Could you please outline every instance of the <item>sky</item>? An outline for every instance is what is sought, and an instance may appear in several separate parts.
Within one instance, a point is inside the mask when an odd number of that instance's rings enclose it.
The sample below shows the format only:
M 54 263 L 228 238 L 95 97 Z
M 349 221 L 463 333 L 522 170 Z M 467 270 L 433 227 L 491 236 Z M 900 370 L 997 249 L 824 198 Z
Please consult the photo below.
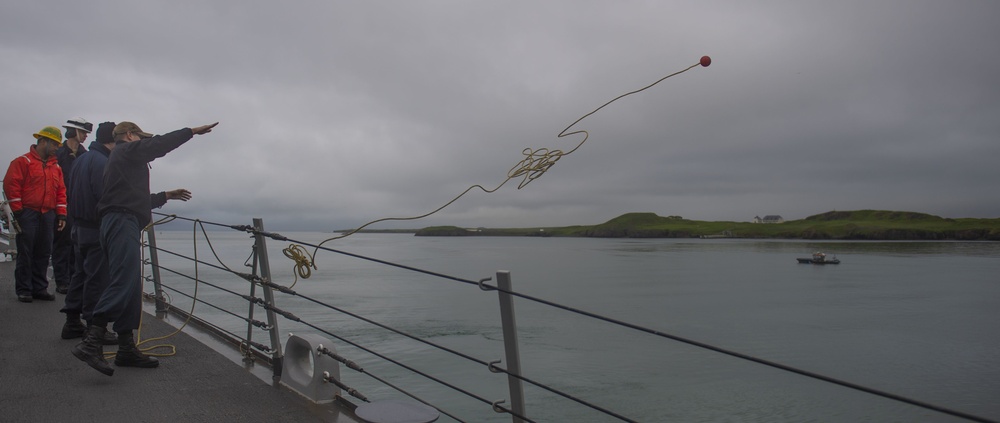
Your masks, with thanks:
M 330 231 L 357 227 L 377 219 L 419 217 L 449 204 L 432 215 L 411 221 L 384 220 L 368 228 L 569 226 L 598 224 L 632 211 L 699 220 L 751 221 L 755 216 L 780 215 L 790 221 L 829 211 L 870 209 L 924 212 L 944 217 L 1000 218 L 1000 23 L 1000 2 L 987 0 L 777 1 L 344 1 L 17 1 L 0 2 L 0 157 L 10 160 L 28 151 L 35 131 L 79 116 L 93 123 L 131 121 L 156 134 L 218 121 L 220 125 L 150 164 L 153 192 L 185 187 L 194 193 L 191 202 L 172 201 L 159 211 L 222 224 L 248 224 L 258 216 L 270 230 Z M 519 189 L 522 178 L 506 179 L 524 158 L 524 149 L 561 150 L 564 154 L 545 173 Z M 590 133 L 559 137 L 564 128 L 610 101 L 698 63 L 705 54 L 713 60 L 611 103 L 570 128 Z

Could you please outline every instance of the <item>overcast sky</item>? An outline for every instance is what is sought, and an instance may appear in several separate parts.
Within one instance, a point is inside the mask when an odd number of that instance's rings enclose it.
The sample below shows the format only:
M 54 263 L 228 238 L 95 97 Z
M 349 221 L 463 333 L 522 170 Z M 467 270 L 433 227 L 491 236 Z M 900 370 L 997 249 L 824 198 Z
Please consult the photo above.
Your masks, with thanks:
M 744 221 L 774 213 L 793 220 L 832 210 L 882 209 L 924 212 L 947 217 L 1000 217 L 1000 2 L 990 0 L 922 1 L 444 1 L 349 2 L 319 1 L 2 1 L 0 17 L 0 156 L 6 162 L 27 151 L 35 131 L 77 116 L 95 122 L 128 120 L 155 134 L 220 121 L 217 128 L 152 163 L 151 189 L 189 188 L 195 197 L 189 202 L 170 201 L 161 211 L 228 224 L 245 224 L 260 216 L 270 230 L 328 230 L 354 227 L 379 218 L 417 216 L 437 209 L 474 184 L 495 189 L 519 161 L 525 148 L 573 149 L 582 137 L 556 137 L 566 126 L 610 100 L 712 56 L 712 66 L 695 68 L 611 104 L 572 128 L 590 131 L 589 140 L 521 190 L 514 179 L 492 194 L 474 190 L 441 211 L 420 221 L 379 223 L 370 228 L 446 225 L 501 227 L 585 225 L 601 223 L 626 212 L 652 212 L 691 219 Z

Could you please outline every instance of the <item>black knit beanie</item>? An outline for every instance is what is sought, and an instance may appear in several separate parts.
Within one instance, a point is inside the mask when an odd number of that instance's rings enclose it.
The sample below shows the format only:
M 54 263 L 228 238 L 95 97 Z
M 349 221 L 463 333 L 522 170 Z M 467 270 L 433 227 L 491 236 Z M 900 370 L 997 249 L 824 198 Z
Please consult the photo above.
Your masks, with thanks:
M 117 125 L 113 122 L 104 122 L 99 125 L 96 134 L 96 141 L 102 144 L 109 144 L 114 142 L 112 134 L 113 129 Z

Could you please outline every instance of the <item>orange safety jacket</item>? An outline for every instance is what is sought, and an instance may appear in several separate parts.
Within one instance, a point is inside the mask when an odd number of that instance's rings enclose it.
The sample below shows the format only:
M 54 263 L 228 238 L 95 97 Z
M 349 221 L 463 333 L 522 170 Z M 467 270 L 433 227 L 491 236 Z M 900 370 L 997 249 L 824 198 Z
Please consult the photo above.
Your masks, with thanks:
M 59 216 L 65 216 L 67 212 L 67 204 L 66 189 L 63 178 L 63 174 L 55 155 L 50 156 L 46 161 L 42 161 L 36 150 L 36 146 L 32 145 L 28 153 L 16 158 L 11 162 L 3 181 L 3 188 L 12 212 L 17 212 L 26 208 L 35 210 L 44 213 L 54 209 Z

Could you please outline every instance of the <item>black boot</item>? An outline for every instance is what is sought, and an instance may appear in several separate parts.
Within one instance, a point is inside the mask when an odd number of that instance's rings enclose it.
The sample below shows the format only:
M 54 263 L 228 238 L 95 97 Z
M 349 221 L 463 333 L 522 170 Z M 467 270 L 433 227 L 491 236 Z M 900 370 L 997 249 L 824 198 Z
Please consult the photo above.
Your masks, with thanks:
M 118 333 L 118 340 L 119 348 L 115 360 L 115 365 L 121 367 L 155 368 L 160 364 L 156 358 L 147 356 L 140 351 L 135 344 L 132 331 Z
M 101 339 L 102 345 L 118 345 L 118 339 L 116 334 L 113 331 L 105 329 L 104 335 Z M 95 323 L 88 321 L 87 324 L 89 326 Z
M 114 332 L 110 330 L 106 330 L 104 336 L 102 340 L 103 345 L 118 345 L 118 338 Z
M 62 329 L 61 338 L 64 339 L 71 339 L 83 337 L 87 330 L 87 328 L 80 319 L 79 314 L 75 314 L 67 313 L 67 319 Z
M 105 336 L 106 330 L 103 326 L 89 326 L 82 342 L 76 345 L 72 350 L 73 355 L 85 362 L 93 368 L 108 376 L 113 376 L 114 370 L 109 364 L 104 357 L 101 339 Z

